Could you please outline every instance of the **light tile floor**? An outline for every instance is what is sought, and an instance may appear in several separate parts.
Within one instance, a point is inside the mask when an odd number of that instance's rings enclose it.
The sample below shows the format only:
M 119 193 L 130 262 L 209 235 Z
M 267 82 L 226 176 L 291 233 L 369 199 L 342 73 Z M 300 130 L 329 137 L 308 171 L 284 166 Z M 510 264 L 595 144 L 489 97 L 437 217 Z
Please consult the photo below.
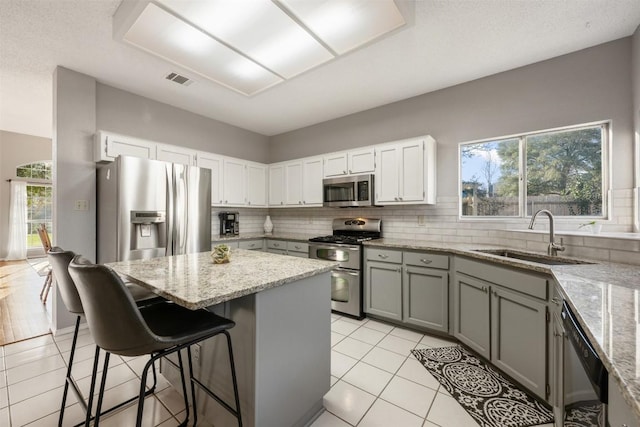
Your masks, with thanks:
M 456 345 L 452 342 L 369 319 L 359 321 L 332 314 L 331 388 L 324 398 L 326 411 L 313 423 L 312 427 L 371 427 L 375 426 L 420 427 L 442 426 L 473 427 L 478 425 L 410 353 L 410 349 Z M 69 334 L 55 337 L 48 335 L 0 347 L 0 426 L 56 426 L 72 336 Z M 185 417 L 182 397 L 160 376 L 156 393 L 145 400 L 144 426 L 175 427 Z M 138 392 L 139 377 L 147 357 L 127 358 L 112 356 L 104 407 L 108 407 Z M 83 393 L 88 394 L 94 347 L 90 334 L 86 328 L 80 332 L 73 373 Z M 131 405 L 101 420 L 105 427 L 133 425 L 136 414 L 136 405 Z M 73 394 L 69 392 L 64 425 L 74 425 L 83 419 L 82 411 Z M 208 426 L 205 420 L 199 419 L 199 425 Z

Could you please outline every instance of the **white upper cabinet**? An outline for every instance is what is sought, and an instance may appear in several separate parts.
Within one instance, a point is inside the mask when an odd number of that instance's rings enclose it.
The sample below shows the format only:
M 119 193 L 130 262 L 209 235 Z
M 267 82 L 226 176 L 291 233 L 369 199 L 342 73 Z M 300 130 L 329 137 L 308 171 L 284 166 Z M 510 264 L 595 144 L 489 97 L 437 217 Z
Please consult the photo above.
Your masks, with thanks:
M 368 148 L 356 150 L 352 150 L 348 152 L 348 170 L 349 174 L 354 174 L 373 173 L 375 170 L 375 151 L 373 147 L 368 147 Z
M 196 165 L 199 167 L 207 168 L 211 170 L 211 180 L 212 196 L 211 201 L 213 206 L 219 206 L 223 205 L 223 191 L 224 187 L 223 174 L 223 157 L 214 154 L 203 152 L 198 152 L 196 156 Z
M 243 206 L 247 204 L 245 191 L 246 187 L 246 162 L 238 159 L 228 158 L 225 157 L 223 161 L 223 168 L 224 178 L 223 205 L 228 206 Z
M 104 131 L 99 131 L 95 134 L 94 149 L 94 162 L 110 161 L 114 161 L 117 156 L 122 155 L 148 159 L 156 159 L 156 148 L 157 144 L 154 142 Z
M 305 158 L 302 163 L 302 191 L 303 195 L 302 200 L 304 206 L 321 206 L 323 202 L 323 187 L 322 183 L 323 177 L 323 162 L 321 157 Z
M 269 166 L 269 196 L 268 203 L 270 207 L 284 206 L 285 173 L 285 169 L 284 164 L 273 164 Z
M 312 157 L 269 165 L 269 207 L 290 207 L 294 206 L 305 207 L 322 206 L 322 195 L 323 161 L 323 157 Z
M 263 164 L 252 162 L 247 162 L 246 169 L 246 198 L 248 206 L 256 206 L 263 207 L 267 206 L 267 166 Z
M 178 163 L 188 165 L 195 165 L 196 151 L 182 147 L 172 145 L 162 144 L 157 144 L 156 151 L 156 159 L 159 160 L 175 163 Z
M 351 150 L 343 152 L 333 153 L 323 156 L 324 164 L 324 177 L 331 177 L 349 175 L 354 175 L 366 173 L 373 173 L 375 169 L 375 152 L 374 147 L 367 147 L 361 149 Z
M 377 160 L 375 178 L 375 198 L 376 204 L 384 205 L 401 204 L 435 204 L 435 141 L 430 136 L 426 136 L 383 145 L 375 147 Z
M 285 204 L 290 206 L 295 205 L 302 205 L 303 196 L 302 191 L 303 187 L 302 180 L 302 161 L 293 161 L 285 164 Z
M 341 153 L 334 153 L 327 155 L 323 156 L 324 162 L 324 177 L 330 177 L 346 175 L 348 174 L 348 160 L 346 151 Z

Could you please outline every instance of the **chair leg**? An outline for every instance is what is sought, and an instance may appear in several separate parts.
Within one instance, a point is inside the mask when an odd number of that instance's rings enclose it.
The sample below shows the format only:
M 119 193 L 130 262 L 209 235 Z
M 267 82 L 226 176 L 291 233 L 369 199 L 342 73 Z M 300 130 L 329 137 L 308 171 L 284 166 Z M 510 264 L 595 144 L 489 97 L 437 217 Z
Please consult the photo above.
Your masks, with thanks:
M 153 367 L 154 383 L 154 389 L 155 387 L 155 361 L 166 354 L 162 352 L 151 356 L 150 360 L 146 363 L 142 374 L 139 394 L 138 399 L 138 406 L 137 411 L 136 426 L 141 426 L 144 406 L 144 398 L 151 393 L 145 392 L 147 376 L 149 371 L 149 367 Z M 189 411 L 188 398 L 186 392 L 186 387 L 183 362 L 179 350 L 178 352 L 178 356 L 183 392 L 185 401 L 186 419 L 179 425 L 183 426 L 187 425 L 189 417 Z
M 180 424 L 186 426 L 188 422 L 189 418 L 189 404 L 186 386 L 185 376 L 184 369 L 184 365 L 182 359 L 181 351 L 178 351 L 177 354 L 179 363 L 181 378 L 182 387 L 185 405 L 186 415 L 184 421 Z M 193 425 L 195 427 L 197 421 L 197 417 L 198 416 L 194 415 L 194 420 Z M 194 404 L 194 413 L 195 415 L 195 402 Z M 190 354 L 189 356 L 189 362 L 190 360 Z M 186 348 L 189 349 L 189 347 Z
M 52 273 L 50 270 L 46 277 L 45 282 L 42 289 L 40 294 L 40 298 L 43 304 L 46 304 L 47 297 L 52 284 Z
M 92 373 L 92 377 L 90 387 L 88 404 L 87 405 L 87 410 L 85 420 L 85 427 L 89 427 L 92 416 L 91 412 L 92 410 L 93 401 L 95 389 L 99 358 L 100 349 L 96 344 L 96 351 L 95 349 L 93 368 Z
M 193 413 L 194 413 L 193 417 L 194 421 L 193 425 L 195 426 L 197 423 L 197 404 L 195 390 L 195 386 L 193 368 L 192 359 L 191 346 L 187 347 L 188 361 L 189 372 L 190 384 L 192 400 Z
M 100 388 L 96 410 L 96 414 L 94 420 L 94 427 L 98 427 L 100 419 L 103 400 L 107 377 L 108 366 L 109 362 L 110 354 L 107 350 L 105 353 L 105 357 Z
M 64 388 L 58 424 L 59 427 L 62 427 L 64 414 L 69 386 L 71 379 L 71 374 L 76 345 L 79 328 L 81 317 L 77 315 L 72 343 L 71 350 L 69 358 L 67 371 L 66 375 Z
M 222 331 L 225 335 L 227 340 L 231 371 L 233 383 L 234 393 L 236 408 L 238 423 L 239 427 L 242 427 L 242 423 L 239 397 L 237 381 L 234 359 L 233 355 L 232 346 L 230 335 L 227 330 Z

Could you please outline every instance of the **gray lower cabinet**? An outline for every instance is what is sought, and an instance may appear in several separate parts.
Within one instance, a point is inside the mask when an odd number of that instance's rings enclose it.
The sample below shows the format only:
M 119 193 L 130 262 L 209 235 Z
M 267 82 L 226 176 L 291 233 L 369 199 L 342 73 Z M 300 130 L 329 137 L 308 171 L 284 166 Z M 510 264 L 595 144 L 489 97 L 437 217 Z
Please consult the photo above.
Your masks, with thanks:
M 388 263 L 373 261 L 366 262 L 366 291 L 365 312 L 372 314 L 399 321 L 402 321 L 402 268 L 401 264 Z
M 490 350 L 491 340 L 490 321 L 491 317 L 490 310 L 490 297 L 489 293 L 490 285 L 483 281 L 456 272 L 454 283 L 454 288 L 453 292 L 454 300 L 454 336 L 487 359 L 490 359 Z
M 449 285 L 448 280 L 449 257 L 445 255 L 373 248 L 365 248 L 365 312 L 374 315 L 408 324 L 439 331 L 448 332 Z
M 448 271 L 420 267 L 406 266 L 404 269 L 402 282 L 403 286 L 403 322 L 410 324 L 447 332 L 448 328 Z
M 496 366 L 541 398 L 547 400 L 549 396 L 547 384 L 547 340 L 548 314 L 546 297 L 548 284 L 548 278 L 500 267 L 487 263 L 456 258 L 456 271 L 454 281 L 454 336 L 490 361 Z
M 264 246 L 264 239 L 253 239 L 251 240 L 244 240 L 239 242 L 239 248 L 241 249 L 254 250 L 263 250 Z
M 308 258 L 308 242 L 288 241 L 271 239 L 267 239 L 266 242 L 267 252 L 272 253 L 283 255 L 287 255 Z

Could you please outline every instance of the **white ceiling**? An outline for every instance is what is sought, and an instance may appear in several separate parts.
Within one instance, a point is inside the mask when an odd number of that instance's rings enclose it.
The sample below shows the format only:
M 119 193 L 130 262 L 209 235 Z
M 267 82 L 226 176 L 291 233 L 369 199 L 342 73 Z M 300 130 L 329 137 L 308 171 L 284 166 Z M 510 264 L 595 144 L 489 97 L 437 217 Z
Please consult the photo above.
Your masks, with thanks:
M 335 60 L 252 97 L 246 97 L 113 39 L 112 34 L 112 18 L 121 0 L 0 0 L 0 129 L 39 136 L 52 137 L 52 75 L 57 64 L 93 76 L 100 82 L 266 135 L 274 135 L 518 67 L 631 35 L 640 23 L 640 0 L 415 0 L 399 0 L 409 11 L 409 24 L 383 40 Z M 184 87 L 163 78 L 171 70 L 196 79 L 194 84 Z

